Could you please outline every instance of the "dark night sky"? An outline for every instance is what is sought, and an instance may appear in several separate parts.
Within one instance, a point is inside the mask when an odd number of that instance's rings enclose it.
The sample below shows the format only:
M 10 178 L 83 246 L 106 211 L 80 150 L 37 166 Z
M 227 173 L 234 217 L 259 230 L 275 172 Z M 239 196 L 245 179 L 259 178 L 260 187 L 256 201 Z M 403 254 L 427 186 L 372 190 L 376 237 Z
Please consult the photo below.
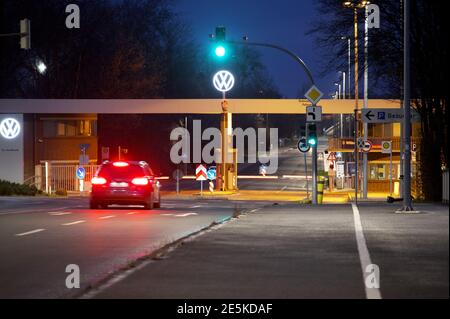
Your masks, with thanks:
M 331 69 L 324 78 L 318 78 L 321 71 L 321 54 L 316 48 L 313 37 L 305 35 L 318 13 L 314 5 L 314 0 L 226 0 L 222 1 L 200 0 L 173 0 L 174 6 L 183 20 L 190 26 L 197 41 L 202 44 L 208 45 L 208 34 L 213 33 L 216 25 L 223 25 L 227 27 L 227 39 L 239 40 L 243 35 L 247 35 L 250 41 L 272 43 L 288 48 L 302 58 L 311 70 L 318 86 L 325 94 L 323 98 L 328 98 L 330 93 L 335 91 L 335 83 L 338 79 L 338 73 Z M 284 53 L 268 48 L 256 48 L 263 56 L 263 61 L 281 94 L 287 98 L 296 98 L 300 88 L 309 83 L 299 65 Z

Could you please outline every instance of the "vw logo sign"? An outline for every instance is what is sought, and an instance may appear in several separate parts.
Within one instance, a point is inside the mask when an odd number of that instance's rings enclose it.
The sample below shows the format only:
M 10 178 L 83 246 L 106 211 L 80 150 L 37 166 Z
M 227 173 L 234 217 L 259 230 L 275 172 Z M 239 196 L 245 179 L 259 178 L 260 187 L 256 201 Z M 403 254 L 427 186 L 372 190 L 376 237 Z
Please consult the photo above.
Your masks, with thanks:
M 229 71 L 223 70 L 221 70 L 214 75 L 213 80 L 214 87 L 219 91 L 224 92 L 231 90 L 234 85 L 235 80 L 233 75 Z
M 8 139 L 12 139 L 18 136 L 20 132 L 20 125 L 18 121 L 16 119 L 12 118 L 4 118 L 0 123 L 0 133 L 4 138 Z

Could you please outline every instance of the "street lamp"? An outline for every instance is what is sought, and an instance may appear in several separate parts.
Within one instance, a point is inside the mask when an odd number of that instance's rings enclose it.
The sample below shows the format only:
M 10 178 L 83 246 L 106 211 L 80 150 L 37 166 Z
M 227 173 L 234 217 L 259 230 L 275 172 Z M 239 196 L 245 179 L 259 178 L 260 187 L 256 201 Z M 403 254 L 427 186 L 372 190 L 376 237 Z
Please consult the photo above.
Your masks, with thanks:
M 358 194 L 358 188 L 359 173 L 358 175 L 359 155 L 358 148 L 356 147 L 357 143 L 356 143 L 359 136 L 358 106 L 359 92 L 359 88 L 358 84 L 359 80 L 358 49 L 358 9 L 362 9 L 369 5 L 371 1 L 360 0 L 362 1 L 355 0 L 342 2 L 345 8 L 353 9 L 354 15 L 354 52 L 355 66 L 354 70 L 355 88 L 355 108 L 354 112 L 355 120 L 355 135 L 354 139 L 355 151 L 356 172 L 355 179 L 355 202 L 357 202 Z
M 38 71 L 40 74 L 44 74 L 46 71 L 47 67 L 43 61 L 42 60 L 38 60 L 36 63 L 36 67 Z

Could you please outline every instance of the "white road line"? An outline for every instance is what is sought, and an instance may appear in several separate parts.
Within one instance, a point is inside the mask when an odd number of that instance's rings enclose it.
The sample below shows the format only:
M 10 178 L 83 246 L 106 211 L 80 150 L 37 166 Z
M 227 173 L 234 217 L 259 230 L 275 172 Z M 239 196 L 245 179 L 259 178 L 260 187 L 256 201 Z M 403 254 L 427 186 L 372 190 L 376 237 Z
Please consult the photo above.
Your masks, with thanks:
M 14 235 L 17 236 L 24 236 L 40 232 L 44 231 L 46 229 L 36 229 L 34 230 L 22 233 L 16 234 Z
M 166 213 L 164 214 L 159 214 L 162 216 L 171 216 L 175 214 Z
M 287 186 L 283 186 L 279 191 L 276 192 L 279 193 L 283 191 L 287 188 Z
M 129 212 L 126 214 L 131 215 L 136 214 L 139 212 Z
M 57 216 L 66 215 L 73 214 L 70 212 L 50 212 L 48 214 L 52 215 L 53 216 Z
M 113 218 L 116 216 L 114 215 L 106 215 L 108 216 L 104 216 L 97 218 L 100 219 L 106 219 Z
M 176 217 L 185 217 L 193 215 L 199 215 L 196 213 L 184 213 L 186 214 L 181 214 L 173 215 Z
M 64 226 L 68 226 L 78 224 L 83 223 L 86 221 L 84 220 L 80 220 L 76 221 L 62 224 L 60 225 Z
M 368 288 L 366 285 L 366 270 L 367 266 L 372 264 L 372 263 L 364 235 L 358 207 L 352 202 L 353 218 L 354 218 L 355 232 L 357 242 L 357 246 L 361 265 L 363 277 L 363 281 L 365 289 L 367 299 L 381 299 L 381 294 L 379 288 Z

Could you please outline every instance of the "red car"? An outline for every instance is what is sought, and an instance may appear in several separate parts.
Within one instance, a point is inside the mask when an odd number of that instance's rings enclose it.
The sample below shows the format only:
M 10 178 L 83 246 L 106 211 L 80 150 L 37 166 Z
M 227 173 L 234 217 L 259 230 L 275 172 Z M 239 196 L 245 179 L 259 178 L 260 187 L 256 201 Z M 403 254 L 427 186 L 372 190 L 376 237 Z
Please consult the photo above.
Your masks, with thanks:
M 142 205 L 147 209 L 158 208 L 161 206 L 160 185 L 148 164 L 143 161 L 124 161 L 112 162 L 106 161 L 100 167 L 91 181 L 92 187 L 90 195 L 90 208 L 94 209 L 106 207 L 113 204 L 128 205 Z

